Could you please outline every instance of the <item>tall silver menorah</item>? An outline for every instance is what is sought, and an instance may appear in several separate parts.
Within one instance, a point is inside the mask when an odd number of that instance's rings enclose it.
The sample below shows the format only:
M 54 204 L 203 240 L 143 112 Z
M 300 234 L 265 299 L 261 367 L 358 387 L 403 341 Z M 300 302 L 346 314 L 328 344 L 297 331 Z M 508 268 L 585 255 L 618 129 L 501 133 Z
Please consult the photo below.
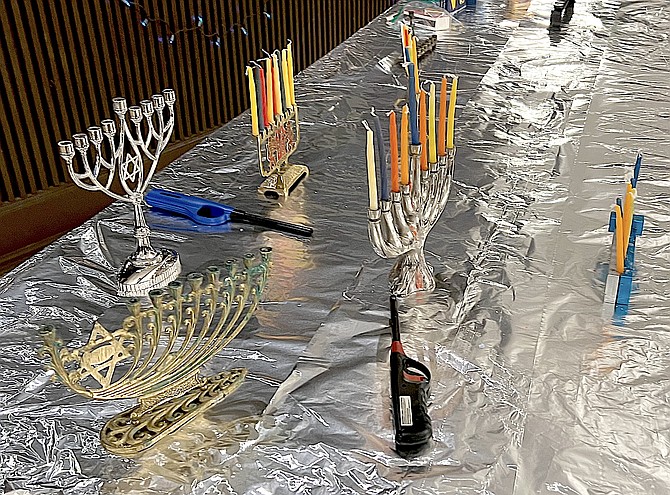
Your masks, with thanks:
M 458 78 L 453 75 L 449 103 L 447 107 L 447 75 L 443 76 L 441 81 L 439 115 L 437 110 L 436 87 L 431 81 L 429 93 L 419 87 L 415 63 L 408 63 L 408 104 L 403 107 L 400 134 L 400 167 L 398 167 L 398 154 L 395 111 L 390 113 L 391 177 L 390 194 L 381 125 L 378 117 L 372 113 L 375 123 L 375 132 L 364 122 L 368 135 L 367 158 L 370 201 L 368 212 L 368 235 L 373 248 L 378 255 L 384 258 L 397 258 L 389 276 L 389 288 L 394 295 L 405 296 L 414 292 L 432 290 L 435 286 L 432 267 L 425 261 L 424 248 L 426 238 L 441 215 L 448 200 L 455 163 L 454 129 Z M 381 201 L 377 201 L 376 169 L 381 177 Z M 425 100 L 429 94 L 429 104 Z
M 117 200 L 132 203 L 134 210 L 134 232 L 137 246 L 135 252 L 126 259 L 118 275 L 118 294 L 122 296 L 133 296 L 146 295 L 150 290 L 163 286 L 177 278 L 181 270 L 179 255 L 173 250 L 152 248 L 150 241 L 150 231 L 147 225 L 142 208 L 145 192 L 156 170 L 160 155 L 168 143 L 174 128 L 174 106 L 176 99 L 174 89 L 165 89 L 162 93 L 153 95 L 150 100 L 141 100 L 138 106 L 127 106 L 126 98 L 113 98 L 113 107 L 118 123 L 110 119 L 101 120 L 100 126 L 90 126 L 87 133 L 74 134 L 71 141 L 58 142 L 59 153 L 67 164 L 69 173 L 76 184 L 85 190 L 102 192 Z M 75 169 L 75 151 L 79 154 L 82 169 Z
M 446 154 L 438 157 L 438 162 L 428 164 L 428 170 L 421 170 L 421 145 L 410 145 L 410 184 L 400 186 L 400 192 L 390 192 L 390 200 L 380 200 L 380 208 L 374 210 L 368 209 L 368 234 L 373 249 L 382 258 L 397 258 L 389 276 L 389 286 L 392 293 L 401 296 L 423 290 L 432 290 L 435 286 L 432 267 L 425 261 L 424 248 L 426 238 L 444 210 L 449 196 L 455 161 L 455 148 L 448 149 Z

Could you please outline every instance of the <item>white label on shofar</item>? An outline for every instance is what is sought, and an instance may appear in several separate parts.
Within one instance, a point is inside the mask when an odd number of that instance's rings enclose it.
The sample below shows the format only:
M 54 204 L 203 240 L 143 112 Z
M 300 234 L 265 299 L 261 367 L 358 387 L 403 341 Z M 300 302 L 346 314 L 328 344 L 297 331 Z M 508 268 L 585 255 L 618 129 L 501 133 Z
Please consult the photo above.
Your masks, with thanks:
M 400 396 L 400 422 L 401 426 L 412 426 L 413 422 L 410 396 Z

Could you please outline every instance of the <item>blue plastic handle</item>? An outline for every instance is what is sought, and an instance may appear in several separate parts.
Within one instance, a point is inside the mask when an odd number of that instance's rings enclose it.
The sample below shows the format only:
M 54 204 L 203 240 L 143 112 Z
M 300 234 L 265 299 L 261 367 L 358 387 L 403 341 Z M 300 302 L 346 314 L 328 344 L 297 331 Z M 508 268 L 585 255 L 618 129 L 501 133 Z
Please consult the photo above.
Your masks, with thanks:
M 235 210 L 232 207 L 204 199 L 176 192 L 159 189 L 151 189 L 145 196 L 146 202 L 153 208 L 163 211 L 187 217 L 197 223 L 204 225 L 221 225 L 229 222 L 231 213 Z

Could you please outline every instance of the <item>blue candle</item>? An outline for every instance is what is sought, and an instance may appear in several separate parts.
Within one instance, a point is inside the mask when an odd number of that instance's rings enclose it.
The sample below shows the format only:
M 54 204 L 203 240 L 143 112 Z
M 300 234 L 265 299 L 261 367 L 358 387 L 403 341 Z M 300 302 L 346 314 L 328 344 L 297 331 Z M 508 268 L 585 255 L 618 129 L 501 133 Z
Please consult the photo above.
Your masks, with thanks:
M 408 63 L 409 78 L 408 82 L 409 102 L 409 110 L 410 126 L 411 142 L 414 146 L 420 144 L 419 133 L 417 122 L 418 122 L 417 113 L 417 106 L 415 90 L 416 83 L 415 82 L 415 68 L 413 63 Z
M 375 153 L 378 168 L 380 172 L 381 192 L 381 200 L 389 201 L 389 192 L 388 175 L 386 166 L 385 151 L 381 125 L 379 117 L 375 113 L 373 107 L 371 114 L 374 119 L 375 131 L 374 135 Z
M 264 122 L 264 113 L 263 96 L 262 91 L 264 90 L 264 86 L 261 84 L 260 71 L 260 67 L 256 66 L 253 70 L 255 85 L 256 89 L 257 107 L 259 129 L 261 132 L 265 129 Z
M 637 183 L 639 176 L 642 160 L 642 154 L 638 153 L 634 170 L 634 176 L 632 180 L 632 184 L 633 188 L 636 188 Z

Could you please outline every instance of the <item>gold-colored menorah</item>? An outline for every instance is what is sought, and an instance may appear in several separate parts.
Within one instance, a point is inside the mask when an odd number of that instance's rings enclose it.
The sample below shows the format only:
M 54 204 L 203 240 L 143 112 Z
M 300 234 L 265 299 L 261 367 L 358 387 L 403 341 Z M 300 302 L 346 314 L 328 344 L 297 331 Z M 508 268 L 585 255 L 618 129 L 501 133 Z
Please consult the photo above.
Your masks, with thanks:
M 257 139 L 258 156 L 260 173 L 265 179 L 257 190 L 266 196 L 274 198 L 285 197 L 310 173 L 308 167 L 289 163 L 289 158 L 297 149 L 300 139 L 300 130 L 297 105 L 295 100 L 293 74 L 292 44 L 290 40 L 286 48 L 268 55 L 265 59 L 254 61 L 246 69 L 248 78 L 251 108 L 252 133 Z
M 101 443 L 109 452 L 129 457 L 147 449 L 229 395 L 240 386 L 246 375 L 244 368 L 228 370 L 213 376 L 202 377 L 198 371 L 237 336 L 251 318 L 258 305 L 269 276 L 271 248 L 260 248 L 260 259 L 252 254 L 245 255 L 242 266 L 235 260 L 228 260 L 222 269 L 216 266 L 208 267 L 205 274 L 195 273 L 188 275 L 185 284 L 178 280 L 169 283 L 167 288 L 152 290 L 149 294 L 150 304 L 143 308 L 141 299 L 131 299 L 128 304 L 130 314 L 115 331 L 109 331 L 96 321 L 86 345 L 73 349 L 66 347 L 51 326 L 43 328 L 44 347 L 42 352 L 50 357 L 50 367 L 59 381 L 78 394 L 96 400 L 138 399 L 138 405 L 108 420 L 101 433 Z

